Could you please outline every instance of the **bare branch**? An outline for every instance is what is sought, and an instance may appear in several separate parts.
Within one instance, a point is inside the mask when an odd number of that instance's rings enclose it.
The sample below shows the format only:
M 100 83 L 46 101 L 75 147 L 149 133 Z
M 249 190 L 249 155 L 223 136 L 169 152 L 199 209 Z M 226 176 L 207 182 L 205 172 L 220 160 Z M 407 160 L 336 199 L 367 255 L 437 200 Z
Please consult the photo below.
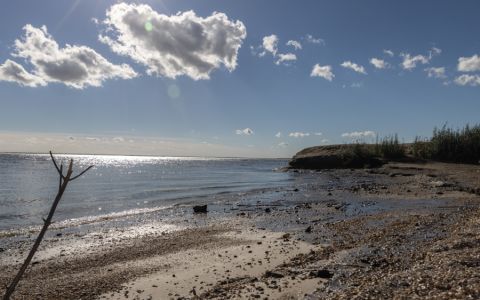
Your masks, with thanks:
M 62 178 L 64 178 L 63 174 L 61 168 L 60 170 L 53 155 L 51 151 L 49 151 L 50 156 L 55 167 L 57 171 Z
M 59 175 L 59 188 L 56 196 L 53 202 L 47 218 L 42 218 L 44 223 L 27 257 L 16 275 L 6 290 L 5 294 L 2 299 L 5 300 L 9 300 L 15 289 L 18 283 L 25 272 L 32 259 L 38 248 L 49 226 L 53 223 L 52 219 L 58 204 L 60 201 L 66 189 L 69 182 L 81 176 L 93 166 L 89 167 L 76 176 L 71 178 L 73 171 L 73 159 L 70 159 L 67 172 L 65 176 L 63 174 L 63 163 L 59 168 L 53 155 L 50 150 L 50 155 L 54 165 Z
M 81 176 L 93 167 L 93 165 L 90 166 L 84 170 L 79 174 L 70 179 L 70 181 L 72 181 L 76 179 Z
M 59 176 L 59 191 L 62 185 L 62 176 Z M 61 164 L 60 169 L 60 173 L 63 173 L 63 164 Z

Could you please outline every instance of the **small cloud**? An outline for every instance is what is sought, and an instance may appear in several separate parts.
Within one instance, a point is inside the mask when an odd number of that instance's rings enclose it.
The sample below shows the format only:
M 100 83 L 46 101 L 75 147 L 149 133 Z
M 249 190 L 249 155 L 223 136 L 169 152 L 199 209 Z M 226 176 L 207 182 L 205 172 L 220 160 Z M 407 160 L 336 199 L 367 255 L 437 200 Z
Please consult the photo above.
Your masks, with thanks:
M 458 63 L 457 70 L 461 72 L 471 72 L 480 71 L 480 56 L 476 55 L 474 55 L 470 57 L 461 57 L 458 59 Z
M 274 56 L 275 56 L 278 50 L 278 41 L 279 41 L 278 37 L 274 34 L 271 35 L 263 37 L 263 42 L 262 44 L 264 51 L 259 55 L 263 56 L 267 53 L 264 52 L 266 51 L 270 53 Z
M 385 69 L 389 67 L 389 64 L 384 60 L 377 58 L 372 58 L 371 57 L 370 62 L 375 68 L 380 69 Z
M 442 52 L 442 50 L 436 47 L 432 47 L 429 53 L 430 60 L 433 56 L 440 55 Z
M 344 133 L 340 136 L 344 138 L 359 139 L 369 137 L 375 137 L 376 135 L 377 134 L 373 131 L 356 131 Z
M 432 67 L 424 69 L 425 73 L 426 71 L 429 78 L 433 78 L 444 79 L 447 77 L 445 73 L 446 73 L 445 67 Z
M 342 67 L 350 69 L 356 72 L 361 73 L 366 75 L 367 74 L 364 67 L 355 63 L 354 63 L 350 61 L 344 61 L 341 65 Z
M 278 145 L 278 147 L 282 148 L 286 148 L 284 147 L 288 146 L 288 144 L 284 142 L 280 142 Z
M 291 132 L 293 133 L 289 133 L 289 137 L 300 138 L 306 137 L 310 136 L 310 133 L 296 132 Z
M 111 139 L 115 142 L 123 142 L 126 140 L 122 137 L 115 137 Z
M 275 134 L 276 139 L 277 138 L 281 138 L 282 137 L 282 133 L 281 132 L 277 132 L 279 133 Z
M 254 134 L 253 130 L 249 128 L 244 128 L 246 129 L 238 129 L 235 131 L 237 135 L 246 135 L 248 136 Z
M 403 58 L 402 67 L 402 68 L 406 70 L 410 70 L 415 69 L 418 63 L 423 64 L 427 64 L 430 62 L 430 58 L 422 55 L 419 55 L 413 56 L 407 53 L 402 53 L 399 55 Z
M 311 35 L 312 34 L 308 34 L 305 36 L 305 40 L 309 43 L 321 45 L 325 45 L 325 41 L 324 40 L 320 38 L 316 38 Z
M 313 134 L 316 136 L 321 136 L 324 134 L 320 132 L 317 132 Z
M 295 54 L 291 53 L 287 53 L 285 54 L 278 54 L 278 60 L 276 62 L 277 65 L 282 64 L 280 63 L 287 64 L 289 63 L 287 62 L 291 62 L 297 60 L 297 58 Z
M 295 50 L 301 50 L 302 48 L 302 47 L 301 43 L 295 40 L 289 40 L 286 44 L 287 46 L 291 46 L 294 47 Z
M 391 57 L 395 56 L 394 55 L 394 52 L 388 49 L 384 49 L 383 52 L 385 54 Z
M 456 77 L 454 81 L 457 85 L 465 86 L 469 85 L 470 86 L 480 86 L 480 77 L 479 75 L 475 75 L 463 74 L 463 75 Z
M 411 70 L 415 68 L 416 68 L 417 64 L 428 64 L 434 56 L 438 55 L 442 52 L 440 48 L 433 47 L 429 52 L 428 56 L 421 55 L 417 55 L 413 56 L 408 53 L 402 53 L 399 55 L 403 58 L 402 67 L 403 69 L 407 70 Z
M 320 142 L 324 144 L 328 143 L 330 141 L 327 139 L 322 139 Z
M 321 77 L 329 81 L 332 81 L 335 76 L 332 71 L 332 67 L 330 65 L 322 66 L 318 65 L 320 64 L 315 64 L 311 72 L 310 76 L 313 77 Z

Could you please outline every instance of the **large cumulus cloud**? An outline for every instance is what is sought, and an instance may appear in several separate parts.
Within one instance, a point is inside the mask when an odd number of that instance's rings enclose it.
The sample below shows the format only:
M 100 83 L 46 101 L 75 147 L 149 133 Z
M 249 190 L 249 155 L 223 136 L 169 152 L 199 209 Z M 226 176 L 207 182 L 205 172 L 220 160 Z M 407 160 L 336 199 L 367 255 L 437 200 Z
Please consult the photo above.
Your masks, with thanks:
M 86 46 L 68 45 L 61 49 L 58 44 L 48 32 L 46 26 L 38 28 L 28 24 L 24 26 L 25 36 L 15 41 L 14 50 L 12 56 L 24 59 L 32 66 L 32 70 L 29 72 L 21 65 L 11 60 L 7 60 L 4 64 L 0 65 L 0 80 L 15 82 L 21 85 L 33 87 L 40 86 L 44 86 L 51 82 L 62 83 L 71 87 L 80 89 L 89 86 L 101 86 L 103 81 L 107 79 L 118 78 L 129 79 L 137 76 L 137 73 L 129 66 L 125 64 L 117 65 L 111 63 L 101 55 L 94 50 Z
M 107 10 L 106 18 L 103 22 L 106 28 L 105 32 L 99 35 L 99 40 L 109 46 L 113 52 L 129 57 L 146 67 L 148 74 L 173 78 L 184 75 L 196 80 L 209 78 L 212 71 L 223 66 L 231 72 L 236 68 L 238 52 L 246 35 L 246 28 L 241 21 L 232 21 L 223 13 L 214 12 L 211 16 L 204 18 L 197 16 L 192 10 L 170 16 L 158 13 L 148 5 L 141 5 L 121 3 L 112 6 Z

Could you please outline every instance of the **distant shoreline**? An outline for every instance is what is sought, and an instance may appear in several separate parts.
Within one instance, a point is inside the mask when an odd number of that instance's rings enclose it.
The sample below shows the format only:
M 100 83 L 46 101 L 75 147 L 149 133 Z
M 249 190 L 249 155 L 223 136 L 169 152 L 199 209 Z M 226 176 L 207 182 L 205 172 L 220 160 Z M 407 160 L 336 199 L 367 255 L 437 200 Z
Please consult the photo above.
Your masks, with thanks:
M 226 157 L 218 156 L 189 156 L 167 155 L 147 155 L 125 154 L 107 154 L 97 153 L 93 154 L 79 153 L 54 153 L 57 155 L 62 155 L 66 156 L 71 155 L 76 155 L 81 156 L 79 155 L 90 156 L 115 156 L 138 157 L 156 157 L 161 158 L 159 157 L 172 158 L 196 158 L 219 159 L 245 159 L 264 160 L 262 159 L 269 160 L 281 160 L 290 159 L 290 157 L 283 157 L 285 158 L 279 157 L 272 158 L 252 157 L 232 157 L 224 156 Z M 0 155 L 4 154 L 19 155 L 49 155 L 48 152 L 43 153 L 35 152 L 0 152 Z

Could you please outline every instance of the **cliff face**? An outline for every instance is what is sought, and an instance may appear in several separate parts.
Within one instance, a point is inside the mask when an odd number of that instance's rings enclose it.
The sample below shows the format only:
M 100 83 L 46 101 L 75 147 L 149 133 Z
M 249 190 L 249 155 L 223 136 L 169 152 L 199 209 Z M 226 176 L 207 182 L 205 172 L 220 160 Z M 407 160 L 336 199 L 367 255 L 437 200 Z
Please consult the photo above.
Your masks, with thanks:
M 362 146 L 351 144 L 347 145 L 339 145 L 317 146 L 304 149 L 299 152 L 290 160 L 289 165 L 291 168 L 300 169 L 324 169 L 347 168 L 359 168 L 378 167 L 385 163 L 380 159 L 369 154 L 368 147 L 370 146 Z

